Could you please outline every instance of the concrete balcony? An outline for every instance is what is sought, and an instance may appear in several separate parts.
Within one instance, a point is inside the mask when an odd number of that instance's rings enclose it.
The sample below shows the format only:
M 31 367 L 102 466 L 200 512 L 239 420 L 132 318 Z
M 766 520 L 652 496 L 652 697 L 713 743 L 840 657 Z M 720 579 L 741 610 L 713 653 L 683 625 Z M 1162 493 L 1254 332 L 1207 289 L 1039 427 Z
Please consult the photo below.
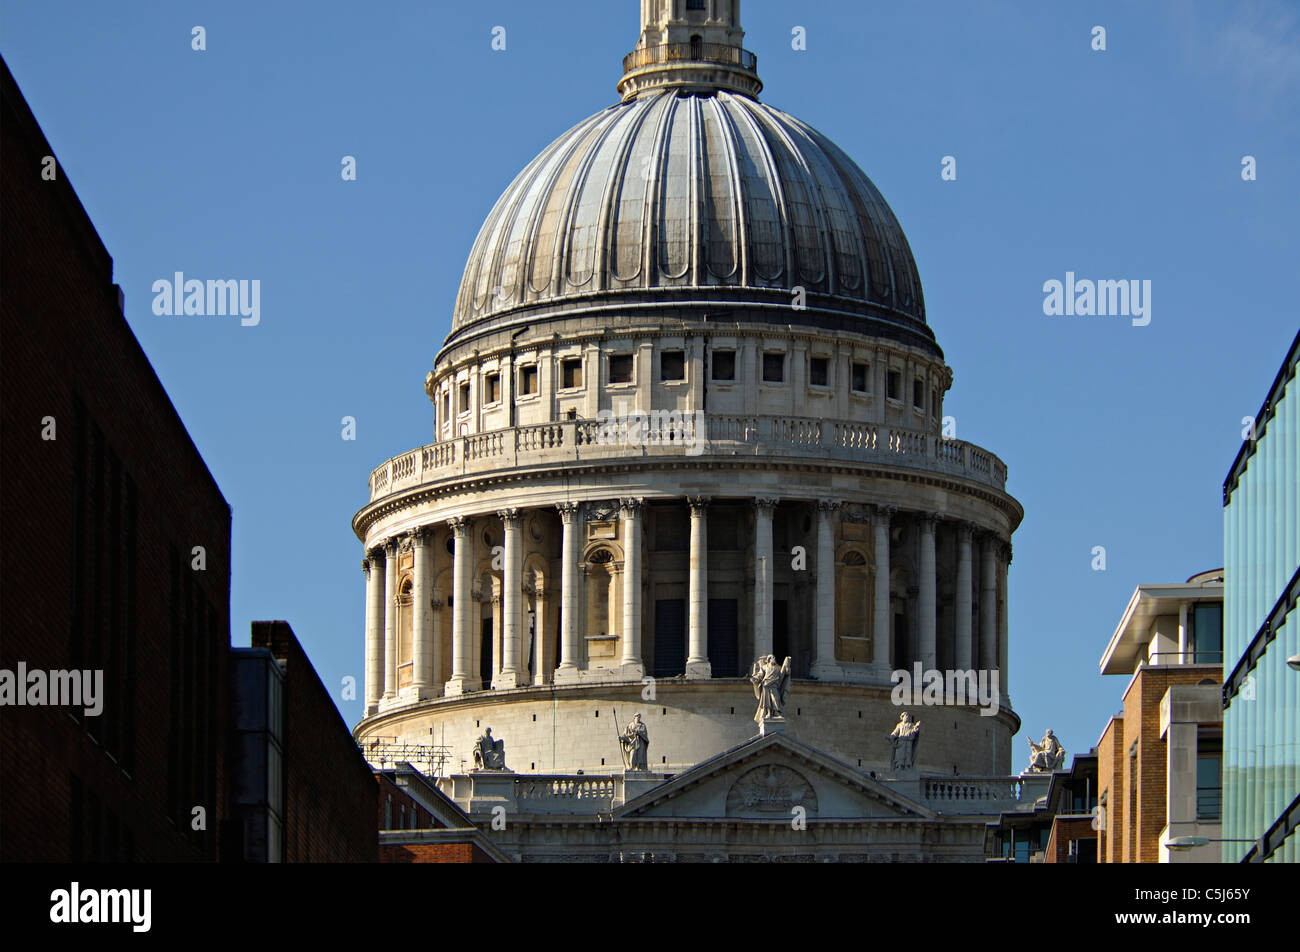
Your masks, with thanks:
M 745 457 L 836 462 L 918 470 L 962 478 L 1005 493 L 1007 466 L 994 455 L 973 444 L 910 430 L 863 422 L 794 417 L 685 414 L 662 411 L 613 421 L 595 420 L 560 421 L 473 434 L 424 446 L 390 459 L 373 471 L 368 484 L 371 503 L 410 490 L 450 480 L 468 480 L 500 472 L 633 459 L 711 459 Z

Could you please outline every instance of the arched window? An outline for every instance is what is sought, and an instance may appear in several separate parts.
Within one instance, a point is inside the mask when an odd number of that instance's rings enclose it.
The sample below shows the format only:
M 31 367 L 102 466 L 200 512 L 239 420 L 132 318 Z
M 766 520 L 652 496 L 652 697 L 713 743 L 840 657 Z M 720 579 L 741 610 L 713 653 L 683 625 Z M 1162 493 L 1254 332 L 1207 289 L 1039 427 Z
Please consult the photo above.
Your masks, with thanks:
M 702 46 L 702 37 L 698 34 L 692 36 L 690 42 L 691 58 L 696 60 L 701 59 L 703 55 Z

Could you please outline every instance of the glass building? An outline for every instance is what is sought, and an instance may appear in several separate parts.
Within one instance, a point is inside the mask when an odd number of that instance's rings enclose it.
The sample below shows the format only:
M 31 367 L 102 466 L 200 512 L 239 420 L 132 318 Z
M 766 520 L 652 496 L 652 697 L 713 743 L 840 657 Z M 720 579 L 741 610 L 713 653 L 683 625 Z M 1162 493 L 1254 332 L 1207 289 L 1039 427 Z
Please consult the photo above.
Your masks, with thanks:
M 1296 611 L 1300 588 L 1300 399 L 1296 377 L 1300 354 L 1300 339 L 1297 335 L 1224 483 L 1225 594 L 1224 625 L 1223 860 L 1230 862 L 1295 862 L 1300 859 L 1300 667 L 1300 619 Z

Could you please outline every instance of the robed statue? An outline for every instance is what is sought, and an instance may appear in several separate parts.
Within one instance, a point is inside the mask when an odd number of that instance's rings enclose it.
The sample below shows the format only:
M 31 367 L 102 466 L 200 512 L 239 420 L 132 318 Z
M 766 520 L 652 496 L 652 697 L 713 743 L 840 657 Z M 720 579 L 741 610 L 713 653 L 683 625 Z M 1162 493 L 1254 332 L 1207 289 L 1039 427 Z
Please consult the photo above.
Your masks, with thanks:
M 760 657 L 754 661 L 749 678 L 752 684 L 758 704 L 754 719 L 760 726 L 768 719 L 782 717 L 788 694 L 790 681 L 790 658 L 787 656 L 779 666 L 773 655 L 769 654 Z
M 475 769 L 492 770 L 505 770 L 504 740 L 494 739 L 489 726 L 477 740 L 473 753 Z
M 909 713 L 903 712 L 898 723 L 889 736 L 892 744 L 891 770 L 907 770 L 914 768 L 916 746 L 919 740 L 921 721 L 914 721 Z
M 1031 749 L 1031 762 L 1026 771 L 1036 773 L 1051 772 L 1063 769 L 1066 755 L 1065 749 L 1056 738 L 1052 730 L 1048 728 L 1040 744 L 1034 742 L 1031 737 L 1027 739 Z
M 637 713 L 624 731 L 620 735 L 620 741 L 625 769 L 635 771 L 648 771 L 648 731 L 646 725 L 642 722 L 641 714 Z

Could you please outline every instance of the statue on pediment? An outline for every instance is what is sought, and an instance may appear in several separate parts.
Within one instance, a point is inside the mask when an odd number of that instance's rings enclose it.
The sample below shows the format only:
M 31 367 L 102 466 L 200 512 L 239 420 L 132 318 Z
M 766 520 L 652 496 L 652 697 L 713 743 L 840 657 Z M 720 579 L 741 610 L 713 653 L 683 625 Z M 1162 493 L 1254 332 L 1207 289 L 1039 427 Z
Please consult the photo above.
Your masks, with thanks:
M 903 712 L 898 723 L 889 736 L 892 744 L 891 770 L 912 770 L 915 763 L 915 753 L 921 725 L 921 721 L 914 721 L 908 712 Z
M 637 712 L 627 727 L 620 735 L 620 741 L 625 769 L 636 771 L 643 771 L 648 770 L 648 730 L 641 718 L 641 714 Z
M 486 770 L 506 770 L 503 740 L 493 738 L 489 726 L 477 740 L 473 753 L 475 769 Z
M 756 659 L 751 668 L 750 678 L 758 705 L 754 720 L 761 726 L 768 718 L 782 718 L 788 694 L 791 674 L 791 662 L 788 656 L 779 666 L 773 655 L 769 654 Z

